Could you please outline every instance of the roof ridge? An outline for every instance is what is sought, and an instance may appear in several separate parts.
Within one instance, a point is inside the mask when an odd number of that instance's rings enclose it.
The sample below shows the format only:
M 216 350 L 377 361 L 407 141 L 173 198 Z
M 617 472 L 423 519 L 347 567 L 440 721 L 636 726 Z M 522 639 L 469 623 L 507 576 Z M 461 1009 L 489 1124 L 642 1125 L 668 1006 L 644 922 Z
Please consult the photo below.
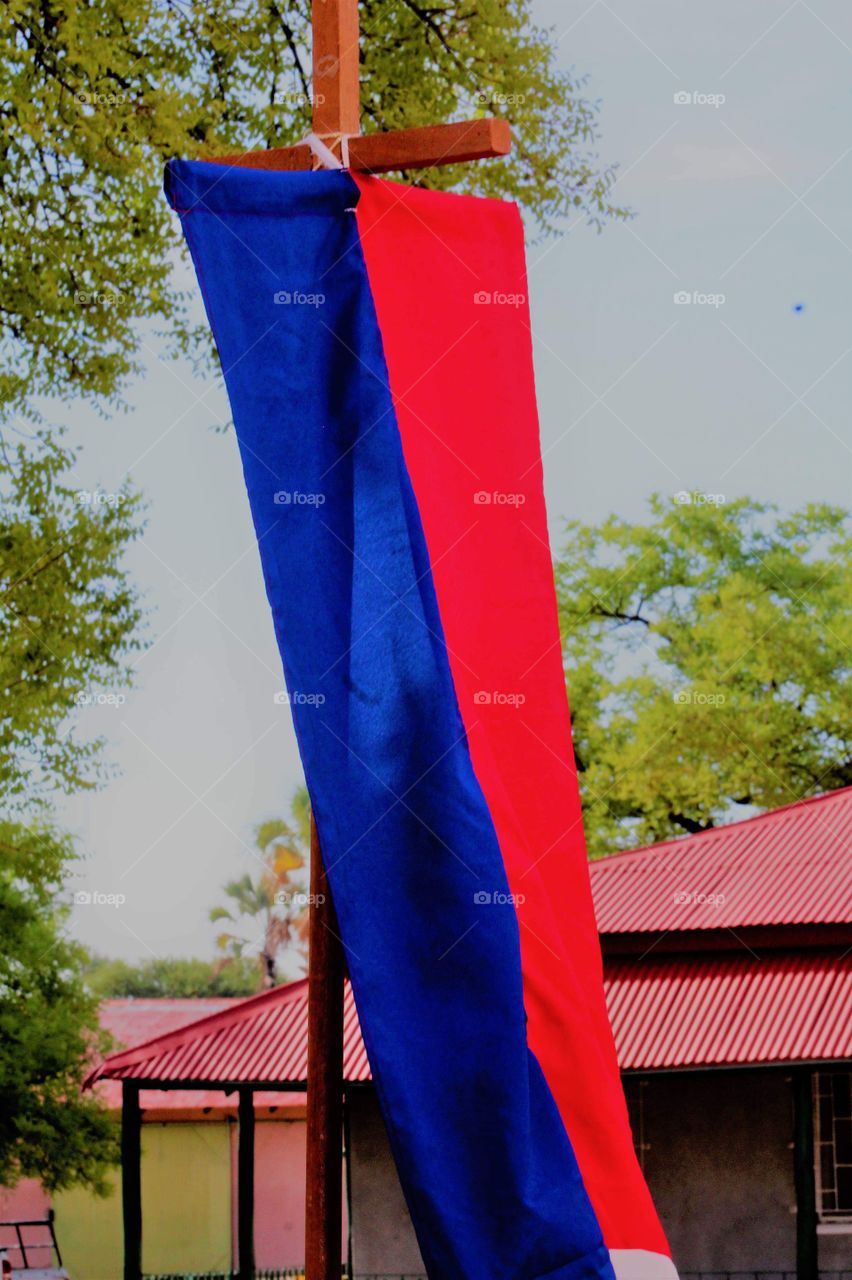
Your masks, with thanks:
M 757 822 L 766 822 L 778 815 L 800 808 L 819 803 L 852 792 L 852 784 L 844 787 L 801 798 L 776 808 L 768 809 L 748 817 L 734 820 L 697 832 L 689 833 L 635 848 L 620 850 L 589 861 L 590 868 L 602 867 L 612 862 L 641 855 L 709 837 Z
M 101 1005 L 118 1006 L 139 1006 L 145 1003 L 154 1003 L 161 1006 L 167 1003 L 173 1004 L 192 1005 L 215 1003 L 226 1003 L 233 1004 L 245 999 L 255 997 L 243 997 L 235 995 L 205 996 L 161 996 L 148 995 L 144 996 L 112 996 L 104 997 L 101 1001 Z

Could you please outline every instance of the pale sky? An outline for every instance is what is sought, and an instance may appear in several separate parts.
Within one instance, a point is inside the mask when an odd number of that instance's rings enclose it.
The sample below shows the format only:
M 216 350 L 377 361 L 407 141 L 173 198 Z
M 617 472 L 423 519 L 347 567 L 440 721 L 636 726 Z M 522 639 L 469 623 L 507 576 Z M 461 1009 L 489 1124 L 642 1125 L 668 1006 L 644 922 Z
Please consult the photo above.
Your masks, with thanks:
M 539 19 L 556 27 L 563 64 L 589 72 L 588 96 L 603 100 L 601 154 L 621 164 L 618 199 L 638 211 L 635 221 L 596 233 L 580 223 L 556 240 L 529 245 L 528 257 L 547 496 L 554 540 L 567 516 L 597 521 L 612 512 L 641 520 L 649 493 L 685 490 L 774 501 L 787 510 L 816 499 L 851 505 L 852 433 L 848 424 L 852 362 L 852 8 L 838 0 L 718 0 L 713 6 L 675 0 L 613 1 L 538 0 Z M 145 374 L 128 389 L 129 413 L 104 421 L 88 408 L 52 409 L 85 449 L 77 474 L 81 486 L 113 492 L 128 472 L 150 501 L 147 530 L 128 560 L 148 603 L 151 647 L 138 661 L 138 683 L 123 705 L 95 705 L 82 712 L 93 732 L 107 732 L 117 776 L 105 789 L 60 804 L 58 819 L 74 831 L 87 858 L 74 887 L 126 900 L 75 907 L 72 926 L 78 939 L 107 955 L 212 955 L 214 929 L 206 920 L 223 882 L 254 866 L 248 847 L 255 822 L 284 811 L 301 774 L 287 707 L 273 701 L 283 684 L 233 436 L 210 429 L 229 416 L 222 387 L 195 379 L 189 366 L 161 361 L 157 339 L 147 338 Z

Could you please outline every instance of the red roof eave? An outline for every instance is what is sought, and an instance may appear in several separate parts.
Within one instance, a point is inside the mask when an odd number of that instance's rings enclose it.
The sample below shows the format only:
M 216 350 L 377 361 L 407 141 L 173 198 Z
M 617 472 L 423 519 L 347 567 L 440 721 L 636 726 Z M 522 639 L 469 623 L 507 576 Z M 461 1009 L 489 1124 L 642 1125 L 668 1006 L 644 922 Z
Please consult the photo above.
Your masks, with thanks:
M 605 988 L 621 1069 L 633 1071 L 852 1059 L 852 955 L 840 956 L 833 952 L 769 953 L 759 958 L 744 951 L 740 954 L 606 959 Z M 250 999 L 235 1008 L 107 1059 L 87 1080 L 128 1079 L 165 1084 L 189 1081 L 211 1084 L 254 1082 L 273 1088 L 304 1086 L 307 1073 L 307 983 L 302 981 Z M 347 982 L 344 1012 L 344 1079 L 350 1083 L 367 1083 L 371 1077 L 351 990 Z

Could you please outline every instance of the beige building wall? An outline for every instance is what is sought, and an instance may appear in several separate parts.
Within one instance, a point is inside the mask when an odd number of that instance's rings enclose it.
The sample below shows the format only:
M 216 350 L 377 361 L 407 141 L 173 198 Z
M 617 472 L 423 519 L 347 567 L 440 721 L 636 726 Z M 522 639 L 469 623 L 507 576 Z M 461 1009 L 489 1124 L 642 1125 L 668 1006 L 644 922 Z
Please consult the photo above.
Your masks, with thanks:
M 781 1068 L 655 1074 L 641 1083 L 632 1078 L 628 1091 L 641 1096 L 643 1159 L 646 1175 L 672 1246 L 675 1261 L 682 1273 L 745 1271 L 796 1272 L 796 1225 L 793 1174 L 793 1117 L 790 1079 Z M 353 1255 L 355 1280 L 375 1274 L 425 1275 L 374 1094 L 370 1091 L 355 1093 L 351 1101 L 353 1220 Z M 819 1233 L 820 1272 L 852 1274 L 852 1226 Z

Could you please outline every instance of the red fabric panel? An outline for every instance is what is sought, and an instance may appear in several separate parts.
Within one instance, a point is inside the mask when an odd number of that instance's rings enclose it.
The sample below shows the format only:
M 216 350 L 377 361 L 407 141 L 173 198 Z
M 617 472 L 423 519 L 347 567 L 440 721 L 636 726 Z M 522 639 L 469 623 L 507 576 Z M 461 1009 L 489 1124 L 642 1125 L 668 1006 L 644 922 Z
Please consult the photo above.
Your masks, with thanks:
M 543 490 L 529 323 L 522 224 L 515 204 L 420 190 L 372 178 L 356 178 L 362 194 L 356 213 L 381 331 L 404 452 L 422 517 L 458 697 L 476 772 L 496 826 L 520 921 L 529 1040 L 558 1103 L 608 1247 L 669 1251 L 634 1153 L 603 992 L 601 959 L 591 897 L 565 693 Z

